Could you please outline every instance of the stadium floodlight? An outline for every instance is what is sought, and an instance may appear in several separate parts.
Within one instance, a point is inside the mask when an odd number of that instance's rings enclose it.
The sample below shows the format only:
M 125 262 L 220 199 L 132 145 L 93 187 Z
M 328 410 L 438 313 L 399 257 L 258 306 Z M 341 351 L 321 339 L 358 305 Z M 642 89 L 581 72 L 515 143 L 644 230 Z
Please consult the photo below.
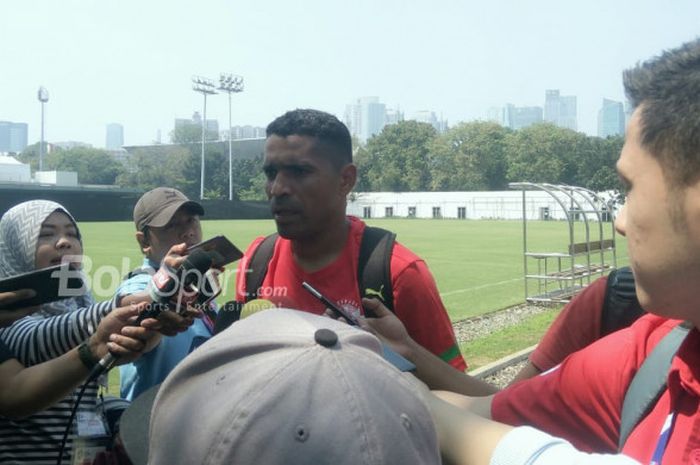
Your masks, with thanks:
M 202 94 L 204 103 L 203 105 L 202 126 L 201 149 L 200 189 L 200 199 L 204 199 L 204 186 L 205 164 L 204 151 L 205 153 L 206 127 L 206 105 L 207 95 L 217 94 L 217 91 L 213 80 L 200 76 L 192 76 L 192 89 L 197 92 Z
M 243 78 L 244 77 L 227 73 L 220 73 L 220 84 L 218 89 L 219 91 L 228 93 L 229 119 L 228 149 L 229 161 L 229 201 L 233 200 L 232 166 L 232 117 L 231 94 L 242 92 L 244 87 L 243 84 Z
M 44 86 L 40 86 L 37 93 L 37 97 L 41 104 L 41 134 L 40 143 L 39 166 L 39 171 L 43 171 L 44 145 L 44 124 L 45 104 L 49 99 L 49 95 L 48 91 Z

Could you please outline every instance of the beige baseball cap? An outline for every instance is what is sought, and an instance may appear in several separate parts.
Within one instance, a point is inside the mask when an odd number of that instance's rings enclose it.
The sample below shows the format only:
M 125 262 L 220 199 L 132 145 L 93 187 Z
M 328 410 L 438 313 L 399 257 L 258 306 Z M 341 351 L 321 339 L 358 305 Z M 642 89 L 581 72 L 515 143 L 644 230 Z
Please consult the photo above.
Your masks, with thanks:
M 187 208 L 199 215 L 204 215 L 204 210 L 200 203 L 188 199 L 183 193 L 176 189 L 167 187 L 159 187 L 144 193 L 135 205 L 133 214 L 134 222 L 138 231 L 142 231 L 146 226 L 153 227 L 163 227 L 167 225 L 177 211 L 182 208 Z
M 255 314 L 234 324 L 187 356 L 170 374 L 157 391 L 150 392 L 145 404 L 136 399 L 141 416 L 126 415 L 127 421 L 142 418 L 121 427 L 142 442 L 141 452 L 134 453 L 133 441 L 124 441 L 127 451 L 136 464 L 147 462 L 151 465 L 180 463 L 217 465 L 236 464 L 294 465 L 308 464 L 325 465 L 439 465 L 440 458 L 436 431 L 418 383 L 383 359 L 381 342 L 371 334 L 329 318 L 289 309 L 270 309 Z M 143 419 L 150 412 L 150 422 Z

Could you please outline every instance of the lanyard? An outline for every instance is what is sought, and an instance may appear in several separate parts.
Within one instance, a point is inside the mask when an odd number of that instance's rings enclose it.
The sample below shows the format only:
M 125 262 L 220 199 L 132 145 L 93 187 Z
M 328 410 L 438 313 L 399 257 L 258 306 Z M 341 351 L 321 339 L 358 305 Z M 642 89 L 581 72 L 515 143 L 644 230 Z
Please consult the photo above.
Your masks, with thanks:
M 662 427 L 658 441 L 651 460 L 650 465 L 660 465 L 665 451 L 667 447 L 673 425 L 675 418 L 675 413 L 671 412 L 667 417 Z

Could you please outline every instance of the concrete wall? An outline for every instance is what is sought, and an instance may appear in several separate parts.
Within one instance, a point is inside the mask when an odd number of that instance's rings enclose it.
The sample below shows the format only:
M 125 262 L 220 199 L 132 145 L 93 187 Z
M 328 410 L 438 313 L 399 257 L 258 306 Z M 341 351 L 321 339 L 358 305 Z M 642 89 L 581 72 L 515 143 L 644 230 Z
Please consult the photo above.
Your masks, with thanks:
M 384 218 L 388 216 L 401 217 L 469 219 L 510 219 L 515 220 L 523 218 L 523 191 L 512 190 L 506 191 L 461 192 L 428 192 L 396 193 L 386 192 L 352 193 L 348 205 L 347 213 L 361 217 Z M 543 191 L 527 191 L 525 213 L 528 220 L 566 220 L 565 212 L 555 198 Z M 570 209 L 569 200 L 562 196 L 561 201 Z

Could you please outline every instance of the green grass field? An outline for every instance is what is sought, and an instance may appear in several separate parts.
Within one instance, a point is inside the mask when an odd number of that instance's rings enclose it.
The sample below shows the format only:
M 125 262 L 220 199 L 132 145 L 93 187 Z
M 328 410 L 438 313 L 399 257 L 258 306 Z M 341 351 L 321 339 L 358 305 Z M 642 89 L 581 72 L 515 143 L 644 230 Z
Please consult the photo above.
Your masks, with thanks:
M 370 224 L 395 231 L 399 241 L 424 258 L 433 273 L 445 304 L 453 321 L 501 309 L 524 301 L 523 260 L 523 234 L 521 221 L 485 221 L 400 219 L 369 220 Z M 93 290 L 98 299 L 110 298 L 124 274 L 141 264 L 142 258 L 133 234 L 133 225 L 132 222 L 80 223 L 86 254 L 92 263 L 85 263 L 93 280 Z M 243 250 L 255 237 L 273 232 L 275 228 L 271 220 L 214 220 L 203 222 L 204 238 L 223 233 Z M 528 222 L 529 250 L 565 252 L 569 241 L 567 223 L 551 221 L 547 222 Z M 234 267 L 225 274 L 225 294 L 220 300 L 231 300 L 233 293 Z M 627 257 L 624 241 L 618 241 L 618 265 L 627 264 Z M 582 224 L 577 224 L 576 240 L 581 237 Z
M 524 301 L 523 266 L 523 233 L 521 221 L 485 221 L 400 219 L 368 220 L 371 225 L 389 229 L 397 233 L 398 240 L 423 258 L 431 269 L 449 314 L 453 321 L 498 310 Z M 84 238 L 85 252 L 90 259 L 88 274 L 93 278 L 93 290 L 98 300 L 111 297 L 121 279 L 127 272 L 141 264 L 142 259 L 134 235 L 133 222 L 94 223 L 84 222 L 79 224 Z M 554 318 L 558 309 L 554 308 L 519 325 L 470 342 L 460 347 L 472 370 L 473 369 L 536 343 Z M 202 222 L 204 238 L 223 233 L 243 250 L 256 237 L 274 232 L 275 226 L 271 220 L 211 220 Z M 565 252 L 569 241 L 569 232 L 565 222 L 528 222 L 528 250 L 542 252 Z M 219 301 L 231 300 L 233 293 L 234 276 L 231 269 L 223 284 L 226 291 Z M 628 264 L 624 239 L 618 238 L 618 265 Z M 110 372 L 110 393 L 118 393 L 118 370 Z M 583 225 L 576 224 L 575 241 L 582 241 Z

